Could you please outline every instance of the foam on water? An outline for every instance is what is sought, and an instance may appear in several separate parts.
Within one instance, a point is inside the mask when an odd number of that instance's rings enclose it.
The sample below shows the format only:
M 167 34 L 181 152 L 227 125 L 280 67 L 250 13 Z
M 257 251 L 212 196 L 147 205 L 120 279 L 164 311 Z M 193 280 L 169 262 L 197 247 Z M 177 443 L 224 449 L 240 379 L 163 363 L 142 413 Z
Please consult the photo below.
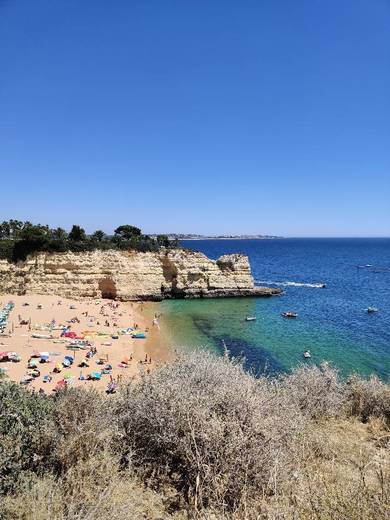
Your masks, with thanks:
M 290 281 L 280 281 L 282 282 L 263 280 L 255 280 L 255 284 L 260 286 L 263 285 L 283 286 L 300 287 L 319 288 L 323 288 L 324 283 L 309 283 Z

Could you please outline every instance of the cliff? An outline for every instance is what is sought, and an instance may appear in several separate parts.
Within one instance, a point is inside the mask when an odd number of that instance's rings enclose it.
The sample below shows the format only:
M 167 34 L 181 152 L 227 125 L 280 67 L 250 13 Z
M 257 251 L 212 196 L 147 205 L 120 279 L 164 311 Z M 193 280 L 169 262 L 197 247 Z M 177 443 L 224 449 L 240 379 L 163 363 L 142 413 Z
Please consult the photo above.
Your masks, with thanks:
M 255 288 L 247 256 L 236 254 L 223 256 L 214 262 L 201 253 L 181 250 L 174 250 L 155 252 L 112 251 L 114 250 L 77 253 L 40 253 L 16 265 L 0 259 L 0 293 L 25 294 L 56 294 L 60 296 L 77 298 L 88 297 L 99 297 L 116 299 L 124 301 L 135 300 L 160 300 L 166 298 L 182 298 L 248 296 L 268 296 L 280 293 L 279 289 Z

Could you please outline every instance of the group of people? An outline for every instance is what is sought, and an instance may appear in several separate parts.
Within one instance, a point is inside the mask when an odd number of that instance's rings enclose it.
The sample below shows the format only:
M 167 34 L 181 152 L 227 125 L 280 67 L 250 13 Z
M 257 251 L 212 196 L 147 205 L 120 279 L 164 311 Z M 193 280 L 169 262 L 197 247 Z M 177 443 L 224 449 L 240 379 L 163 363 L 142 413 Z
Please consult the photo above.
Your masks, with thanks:
M 79 303 L 53 299 L 48 302 L 41 300 L 27 299 L 19 303 L 22 307 L 18 315 L 17 328 L 27 325 L 33 333 L 27 335 L 28 339 L 24 340 L 26 348 L 37 348 L 32 353 L 30 349 L 26 374 L 21 379 L 33 390 L 45 393 L 50 389 L 56 390 L 66 386 L 76 379 L 87 380 L 89 376 L 74 374 L 75 367 L 86 368 L 92 367 L 94 355 L 104 360 L 102 367 L 90 368 L 92 374 L 101 374 L 103 383 L 104 374 L 109 376 L 106 392 L 110 394 L 116 392 L 121 375 L 115 368 L 129 368 L 134 355 L 129 352 L 127 358 L 120 362 L 116 361 L 120 349 L 127 349 L 124 339 L 126 334 L 125 329 L 119 330 L 124 321 L 128 321 L 129 315 L 126 308 L 118 302 L 92 301 Z M 101 335 L 110 335 L 112 339 L 120 340 L 115 351 L 109 350 L 111 366 L 107 352 L 104 347 L 112 346 L 110 338 L 104 340 L 96 346 L 95 333 L 97 338 Z M 143 351 L 140 360 L 138 355 L 135 363 L 145 365 L 145 371 L 150 374 L 152 362 L 152 357 Z M 40 352 L 39 349 L 50 351 L 48 342 L 58 343 L 58 352 Z M 73 362 L 64 364 L 69 357 L 67 351 L 71 350 L 74 345 Z M 152 322 L 153 326 L 158 326 L 158 321 L 161 315 L 156 313 Z M 65 359 L 61 362 L 57 362 L 52 356 L 58 356 L 63 354 Z M 29 317 L 23 316 L 24 312 L 23 307 L 30 307 Z M 126 330 L 140 330 L 137 322 Z M 144 332 L 132 336 L 138 338 L 145 338 Z M 95 325 L 101 325 L 103 330 L 95 330 Z M 56 381 L 55 374 L 61 374 L 60 381 Z M 39 381 L 52 384 L 45 384 L 39 389 Z M 66 308 L 62 309 L 54 310 L 58 305 Z M 43 360 L 42 354 L 47 354 L 47 359 Z M 141 330 L 149 331 L 143 325 Z M 49 366 L 41 365 L 41 363 L 49 363 Z M 14 370 L 9 369 L 10 377 Z M 77 362 L 75 355 L 79 352 Z M 98 352 L 101 344 L 102 352 Z M 12 322 L 12 337 L 14 329 Z M 86 346 L 89 349 L 83 352 Z M 58 334 L 53 333 L 58 330 Z

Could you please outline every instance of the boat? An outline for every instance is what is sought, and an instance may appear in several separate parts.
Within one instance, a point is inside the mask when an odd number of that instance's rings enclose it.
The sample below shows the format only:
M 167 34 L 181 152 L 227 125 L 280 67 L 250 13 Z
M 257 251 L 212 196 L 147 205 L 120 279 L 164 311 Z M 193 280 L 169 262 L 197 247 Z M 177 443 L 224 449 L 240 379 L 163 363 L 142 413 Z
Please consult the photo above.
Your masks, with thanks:
M 378 312 L 378 309 L 375 307 L 374 307 L 371 306 L 367 308 L 367 312 L 369 313 L 373 313 Z
M 288 318 L 295 318 L 299 315 L 297 313 L 291 312 L 283 312 L 282 315 L 283 317 Z
M 254 321 L 256 320 L 256 316 L 247 316 L 246 319 L 246 321 Z
M 311 355 L 310 350 L 306 350 L 303 354 L 303 357 L 307 359 L 307 358 L 311 358 Z

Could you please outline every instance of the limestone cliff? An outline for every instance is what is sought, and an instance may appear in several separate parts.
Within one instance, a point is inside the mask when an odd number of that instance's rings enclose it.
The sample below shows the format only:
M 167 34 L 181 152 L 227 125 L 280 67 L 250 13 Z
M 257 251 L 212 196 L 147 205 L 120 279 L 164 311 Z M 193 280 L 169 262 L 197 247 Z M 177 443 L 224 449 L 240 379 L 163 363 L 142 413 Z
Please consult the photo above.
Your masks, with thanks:
M 0 292 L 18 294 L 55 294 L 60 296 L 77 298 L 88 297 L 106 297 L 124 301 L 135 300 L 160 300 L 166 298 L 226 297 L 231 296 L 267 296 L 281 292 L 277 289 L 255 288 L 247 256 L 237 254 L 221 256 L 217 261 L 211 260 L 201 253 L 181 250 L 174 250 L 144 253 L 128 251 L 124 252 L 111 250 L 77 253 L 40 253 L 16 265 L 0 259 Z

